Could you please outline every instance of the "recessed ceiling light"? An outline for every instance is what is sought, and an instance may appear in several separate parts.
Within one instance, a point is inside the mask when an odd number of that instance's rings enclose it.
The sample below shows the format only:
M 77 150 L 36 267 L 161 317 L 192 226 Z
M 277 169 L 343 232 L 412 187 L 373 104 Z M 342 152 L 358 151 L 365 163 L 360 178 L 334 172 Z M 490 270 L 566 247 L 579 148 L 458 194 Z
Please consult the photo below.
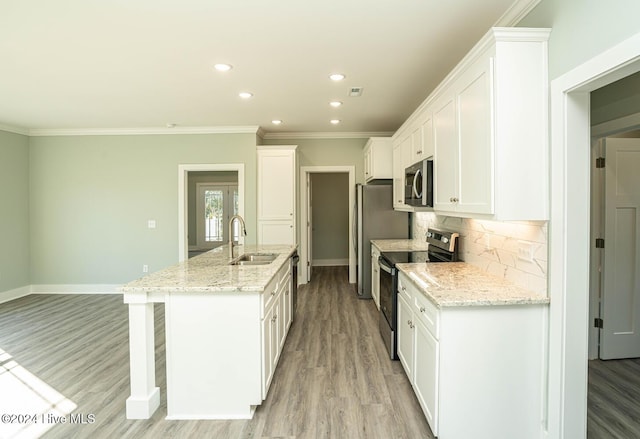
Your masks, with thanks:
M 281 120 L 272 120 L 272 124 L 277 125 L 279 125 L 283 123 L 283 121 Z
M 239 96 L 244 99 L 248 99 L 252 97 L 253 95 L 252 93 L 248 92 L 241 92 L 240 91 Z
M 220 63 L 214 65 L 214 68 L 219 71 L 224 72 L 228 71 L 232 69 L 232 65 L 228 64 Z
M 343 74 L 339 73 L 334 73 L 329 76 L 330 79 L 334 81 L 340 81 L 346 78 L 347 77 Z
M 341 121 L 337 119 L 333 119 L 329 121 L 331 122 L 329 123 L 336 125 L 340 123 Z
M 340 101 L 332 101 L 328 104 L 335 108 L 340 107 L 343 103 Z

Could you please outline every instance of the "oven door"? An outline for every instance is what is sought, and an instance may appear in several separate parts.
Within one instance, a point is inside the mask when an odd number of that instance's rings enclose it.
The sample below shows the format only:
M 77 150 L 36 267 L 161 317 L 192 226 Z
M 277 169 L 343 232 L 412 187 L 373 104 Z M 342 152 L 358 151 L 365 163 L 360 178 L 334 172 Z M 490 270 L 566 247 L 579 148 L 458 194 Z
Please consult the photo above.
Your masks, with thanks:
M 395 309 L 394 300 L 395 296 L 394 292 L 394 288 L 396 273 L 396 269 L 387 260 L 382 257 L 379 257 L 380 275 L 380 309 L 386 320 L 390 328 L 393 330 L 395 329 Z

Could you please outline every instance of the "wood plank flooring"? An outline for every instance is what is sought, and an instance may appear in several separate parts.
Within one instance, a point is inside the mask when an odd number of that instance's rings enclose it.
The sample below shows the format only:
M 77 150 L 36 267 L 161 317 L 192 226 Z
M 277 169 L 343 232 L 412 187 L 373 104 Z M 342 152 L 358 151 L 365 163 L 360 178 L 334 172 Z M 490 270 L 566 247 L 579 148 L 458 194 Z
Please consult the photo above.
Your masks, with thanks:
M 589 361 L 588 415 L 587 434 L 588 439 L 621 439 L 640 438 L 640 359 L 627 359 L 625 360 L 595 360 Z
M 42 435 L 47 438 L 257 438 L 363 438 L 408 439 L 433 437 L 400 364 L 389 360 L 377 328 L 377 311 L 372 300 L 357 300 L 353 285 L 348 284 L 347 267 L 321 267 L 314 270 L 313 281 L 299 289 L 297 316 L 292 326 L 266 401 L 258 408 L 252 420 L 216 421 L 166 421 L 166 386 L 164 338 L 164 314 L 162 304 L 155 307 L 156 333 L 156 380 L 162 395 L 160 408 L 150 420 L 126 420 L 125 401 L 129 393 L 128 313 L 120 295 L 33 295 L 0 305 L 0 387 L 4 377 L 16 378 L 16 363 L 78 406 L 73 413 L 94 414 L 95 423 L 54 425 Z M 12 407 L 14 395 L 8 395 L 0 389 L 0 407 Z M 48 396 L 47 404 L 63 407 L 66 401 Z M 23 437 L 35 437 L 35 430 L 21 430 Z M 33 392 L 36 386 L 28 379 L 23 379 Z M 0 423 L 0 439 L 4 437 Z

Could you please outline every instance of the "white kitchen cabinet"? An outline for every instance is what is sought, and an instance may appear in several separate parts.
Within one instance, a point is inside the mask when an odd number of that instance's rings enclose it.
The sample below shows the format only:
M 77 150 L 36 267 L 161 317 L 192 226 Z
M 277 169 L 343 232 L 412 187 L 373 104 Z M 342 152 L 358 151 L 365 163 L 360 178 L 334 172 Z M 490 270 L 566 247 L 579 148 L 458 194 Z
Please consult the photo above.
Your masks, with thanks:
M 413 134 L 417 140 L 416 126 L 433 114 L 434 163 L 434 211 L 444 215 L 502 220 L 548 220 L 548 95 L 547 42 L 550 29 L 506 28 L 493 28 L 485 36 L 454 69 L 394 135 L 394 139 Z
M 451 306 L 438 308 L 405 273 L 399 272 L 398 288 L 398 355 L 434 435 L 443 438 L 538 438 L 542 436 L 541 417 L 544 373 L 540 356 L 544 344 L 542 327 L 545 319 L 546 305 Z
M 411 138 L 411 159 L 409 165 L 416 163 L 433 156 L 434 155 L 433 124 L 432 115 L 429 110 L 422 115 L 421 119 L 412 131 Z
M 393 177 L 392 158 L 392 145 L 390 137 L 372 137 L 366 142 L 364 149 L 364 163 L 365 181 L 368 182 L 378 179 L 390 179 Z
M 404 186 L 405 170 L 402 155 L 402 144 L 399 143 L 394 146 L 392 155 L 393 157 L 393 207 L 397 210 L 404 210 L 408 207 L 405 203 L 404 192 Z
M 290 146 L 257 146 L 258 169 L 257 176 L 258 183 L 257 200 L 258 244 L 296 244 L 296 184 L 297 162 L 296 145 Z
M 379 263 L 378 259 L 380 255 L 380 251 L 376 246 L 372 244 L 371 249 L 371 271 L 372 275 L 371 286 L 371 291 L 372 297 L 377 308 L 380 309 L 380 271 Z

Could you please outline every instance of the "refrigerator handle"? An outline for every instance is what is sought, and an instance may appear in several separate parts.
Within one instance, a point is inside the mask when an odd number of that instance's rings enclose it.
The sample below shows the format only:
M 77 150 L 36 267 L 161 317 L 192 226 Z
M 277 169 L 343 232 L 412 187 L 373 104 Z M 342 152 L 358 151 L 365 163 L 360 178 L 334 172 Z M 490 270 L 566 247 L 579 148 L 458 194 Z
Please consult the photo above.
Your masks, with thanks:
M 358 237 L 357 236 L 358 229 L 357 225 L 358 221 L 357 208 L 358 204 L 357 199 L 357 195 L 353 207 L 352 218 L 352 222 L 351 226 L 352 230 L 352 243 L 351 243 L 355 253 L 357 254 L 358 249 L 357 244 Z

